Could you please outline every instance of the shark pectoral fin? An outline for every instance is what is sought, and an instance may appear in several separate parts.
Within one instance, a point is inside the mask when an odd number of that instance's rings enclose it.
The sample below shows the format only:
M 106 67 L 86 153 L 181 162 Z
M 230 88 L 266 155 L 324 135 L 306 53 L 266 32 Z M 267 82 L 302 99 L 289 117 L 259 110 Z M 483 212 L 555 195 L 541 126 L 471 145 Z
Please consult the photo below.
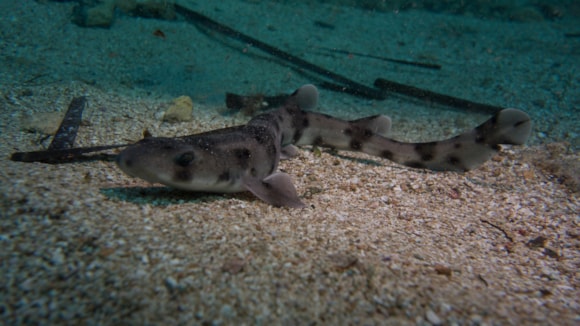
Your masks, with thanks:
M 294 208 L 302 208 L 306 206 L 298 197 L 296 190 L 289 175 L 281 172 L 277 172 L 268 176 L 262 180 L 250 177 L 244 178 L 243 183 L 245 188 L 259 198 L 266 202 L 275 206 L 284 206 Z
M 280 159 L 284 159 L 283 160 L 292 158 L 298 155 L 299 151 L 297 147 L 293 145 L 285 145 L 281 150 L 281 154 Z

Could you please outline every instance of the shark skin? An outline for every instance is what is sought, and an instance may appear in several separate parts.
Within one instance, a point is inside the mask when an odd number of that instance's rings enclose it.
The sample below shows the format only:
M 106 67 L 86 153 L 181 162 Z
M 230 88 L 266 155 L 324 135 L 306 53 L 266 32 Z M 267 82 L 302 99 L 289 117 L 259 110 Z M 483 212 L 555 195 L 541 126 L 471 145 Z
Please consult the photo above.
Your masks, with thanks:
M 296 154 L 295 146 L 312 145 L 350 151 L 357 151 L 384 158 L 409 167 L 443 171 L 454 171 L 461 172 L 475 169 L 495 155 L 500 149 L 500 144 L 520 145 L 525 143 L 531 132 L 531 120 L 527 114 L 517 109 L 503 109 L 474 129 L 445 140 L 421 143 L 410 143 L 400 142 L 386 137 L 392 122 L 387 116 L 377 115 L 350 121 L 341 120 L 328 115 L 305 111 L 315 108 L 318 100 L 318 91 L 314 85 L 306 85 L 296 90 L 283 106 L 271 112 L 256 116 L 245 125 L 215 130 L 198 134 L 174 138 L 152 137 L 146 138 L 124 149 L 117 157 L 117 165 L 128 175 L 182 190 L 224 193 L 249 191 L 262 200 L 272 205 L 299 208 L 306 206 L 298 196 L 290 176 L 277 170 L 280 159 L 291 157 Z

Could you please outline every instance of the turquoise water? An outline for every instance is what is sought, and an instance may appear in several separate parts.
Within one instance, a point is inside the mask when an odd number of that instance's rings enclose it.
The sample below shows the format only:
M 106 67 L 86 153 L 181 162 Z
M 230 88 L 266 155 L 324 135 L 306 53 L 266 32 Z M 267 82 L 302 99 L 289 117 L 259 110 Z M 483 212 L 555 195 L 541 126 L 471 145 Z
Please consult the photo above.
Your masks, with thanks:
M 345 86 L 344 80 L 329 79 L 329 74 L 337 74 L 384 97 L 352 95 L 323 88 L 320 110 L 340 116 L 355 117 L 382 112 L 404 122 L 427 117 L 427 121 L 472 115 L 481 120 L 490 113 L 436 104 L 433 100 L 377 90 L 373 85 L 377 78 L 498 107 L 515 107 L 530 113 L 536 125 L 529 144 L 565 141 L 578 149 L 580 91 L 578 73 L 580 49 L 580 3 L 573 1 L 388 1 L 320 1 L 177 1 L 143 1 L 136 8 L 132 1 L 2 1 L 1 38 L 2 84 L 30 87 L 76 80 L 112 91 L 126 89 L 144 90 L 156 97 L 191 96 L 196 102 L 223 107 L 225 92 L 274 94 L 289 93 L 304 83 L 316 83 L 319 87 L 332 82 L 335 89 Z M 276 55 L 244 37 L 248 37 L 276 51 Z M 196 13 L 196 19 L 187 19 L 184 9 Z M 411 65 L 407 62 L 434 65 L 440 68 Z

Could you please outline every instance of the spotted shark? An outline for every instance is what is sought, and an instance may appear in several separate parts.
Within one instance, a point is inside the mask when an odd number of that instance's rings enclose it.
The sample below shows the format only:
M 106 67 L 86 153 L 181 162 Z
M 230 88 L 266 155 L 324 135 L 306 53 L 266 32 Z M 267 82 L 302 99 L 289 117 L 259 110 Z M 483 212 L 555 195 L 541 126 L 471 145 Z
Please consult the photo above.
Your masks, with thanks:
M 362 152 L 389 160 L 409 167 L 442 171 L 466 171 L 475 169 L 495 155 L 500 149 L 500 144 L 523 145 L 531 133 L 531 120 L 527 114 L 517 109 L 503 109 L 477 127 L 454 137 L 440 141 L 417 143 L 400 142 L 386 137 L 392 122 L 387 116 L 377 115 L 350 121 L 343 120 L 324 114 L 306 111 L 316 108 L 319 92 L 314 85 L 305 85 L 295 91 L 281 107 L 273 111 L 255 116 L 247 124 L 177 138 L 147 137 L 121 151 L 117 157 L 117 165 L 128 175 L 183 190 L 222 193 L 231 193 L 248 191 L 271 205 L 298 208 L 306 206 L 298 195 L 289 175 L 277 170 L 280 160 L 298 154 L 295 146 L 312 145 L 343 150 Z

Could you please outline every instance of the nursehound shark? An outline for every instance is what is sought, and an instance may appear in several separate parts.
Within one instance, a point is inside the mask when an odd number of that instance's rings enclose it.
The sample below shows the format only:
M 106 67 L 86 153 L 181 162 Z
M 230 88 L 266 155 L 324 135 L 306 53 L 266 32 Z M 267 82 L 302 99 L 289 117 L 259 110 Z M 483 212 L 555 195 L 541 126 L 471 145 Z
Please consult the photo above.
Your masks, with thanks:
M 512 144 L 519 145 L 525 143 L 531 132 L 531 120 L 527 114 L 517 109 L 503 109 L 474 129 L 442 141 L 415 143 L 400 142 L 386 137 L 391 125 L 391 120 L 387 116 L 377 115 L 350 121 L 341 120 L 325 114 L 305 111 L 315 109 L 318 99 L 318 91 L 314 85 L 305 85 L 294 92 L 279 109 L 253 117 L 246 125 L 231 127 L 177 138 L 150 137 L 142 139 L 119 153 L 117 162 L 122 171 L 131 176 L 179 189 L 204 192 L 231 193 L 248 191 L 271 205 L 298 208 L 306 206 L 299 197 L 289 175 L 277 170 L 280 159 L 296 155 L 296 146 L 311 145 L 336 149 L 362 152 L 389 160 L 409 167 L 442 171 L 467 171 L 478 167 L 488 160 L 500 150 L 500 144 Z

